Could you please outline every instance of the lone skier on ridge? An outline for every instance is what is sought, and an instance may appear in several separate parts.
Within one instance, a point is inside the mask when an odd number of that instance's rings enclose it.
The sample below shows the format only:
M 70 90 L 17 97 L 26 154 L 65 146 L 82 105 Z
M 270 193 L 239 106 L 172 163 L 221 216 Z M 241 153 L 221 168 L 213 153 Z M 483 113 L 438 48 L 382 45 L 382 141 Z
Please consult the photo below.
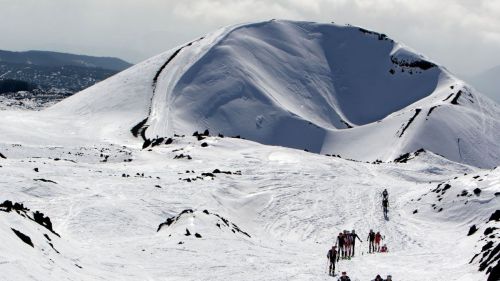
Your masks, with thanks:
M 382 204 L 384 217 L 387 219 L 388 211 L 389 204 L 388 195 L 387 189 L 383 189 L 385 190 L 382 193 Z

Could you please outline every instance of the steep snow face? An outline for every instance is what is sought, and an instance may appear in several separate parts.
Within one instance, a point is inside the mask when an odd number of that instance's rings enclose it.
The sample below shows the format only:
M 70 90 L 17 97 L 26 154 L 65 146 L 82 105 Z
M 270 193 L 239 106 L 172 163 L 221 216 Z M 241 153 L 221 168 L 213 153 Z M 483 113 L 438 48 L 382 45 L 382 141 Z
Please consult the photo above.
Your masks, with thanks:
M 397 63 L 419 61 L 423 59 L 396 44 L 387 37 L 357 28 L 307 23 L 273 21 L 240 26 L 225 34 L 200 58 L 193 64 L 187 63 L 190 67 L 181 75 L 171 75 L 178 71 L 177 63 L 186 66 L 187 57 L 192 58 L 192 52 L 187 48 L 182 49 L 176 64 L 166 67 L 159 79 L 168 83 L 159 82 L 152 105 L 152 119 L 147 133 L 149 137 L 171 135 L 175 132 L 189 132 L 207 128 L 228 134 L 237 134 L 266 143 L 278 144 L 288 137 L 273 132 L 277 129 L 291 123 L 305 123 L 303 130 L 315 132 L 315 126 L 306 126 L 308 121 L 326 129 L 345 128 L 349 126 L 362 125 L 376 121 L 432 93 L 436 86 L 441 69 L 432 66 L 426 71 L 417 68 L 408 70 L 414 74 L 401 74 L 403 69 Z
M 500 146 L 496 140 L 500 138 L 500 109 L 438 66 L 384 35 L 356 27 L 305 22 L 272 21 L 224 28 L 155 57 L 62 102 L 44 112 L 58 120 L 63 115 L 80 126 L 76 129 L 88 136 L 96 136 L 103 139 L 119 139 L 134 142 L 130 129 L 143 121 L 138 127 L 144 140 L 166 137 L 208 129 L 213 133 L 233 136 L 237 135 L 266 144 L 284 146 L 328 154 L 337 154 L 362 161 L 391 160 L 402 154 L 424 148 L 456 161 L 483 167 L 494 167 L 500 162 Z

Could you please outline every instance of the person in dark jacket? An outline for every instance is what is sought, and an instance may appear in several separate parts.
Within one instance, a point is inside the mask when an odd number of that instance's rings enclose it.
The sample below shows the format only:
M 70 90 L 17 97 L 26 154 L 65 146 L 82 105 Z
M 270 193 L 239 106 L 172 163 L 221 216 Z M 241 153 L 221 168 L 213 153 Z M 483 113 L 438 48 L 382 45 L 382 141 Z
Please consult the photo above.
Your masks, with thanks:
M 355 230 L 352 230 L 351 234 L 350 232 L 351 237 L 352 249 L 352 256 L 356 255 L 355 254 L 355 247 L 356 237 L 361 243 L 362 241 L 359 236 L 355 233 Z
M 374 234 L 373 230 L 369 230 L 371 231 L 369 232 L 367 240 L 369 241 L 369 253 L 371 253 L 375 251 L 375 232 Z
M 385 190 L 382 192 L 383 199 L 388 199 L 388 193 L 387 189 L 383 189 Z
M 386 217 L 387 219 L 388 211 L 389 203 L 388 199 L 383 199 L 382 202 L 383 211 L 384 217 Z
M 347 276 L 346 272 L 342 272 L 342 275 L 339 279 L 339 281 L 351 281 L 351 279 Z
M 343 233 L 339 233 L 338 237 L 337 238 L 338 252 L 337 260 L 338 262 L 342 254 L 342 257 L 345 257 L 345 251 L 344 246 L 345 242 Z
M 330 276 L 334 276 L 335 270 L 335 265 L 337 257 L 337 253 L 336 246 L 332 246 L 332 247 L 328 252 L 327 257 L 329 261 L 329 274 Z

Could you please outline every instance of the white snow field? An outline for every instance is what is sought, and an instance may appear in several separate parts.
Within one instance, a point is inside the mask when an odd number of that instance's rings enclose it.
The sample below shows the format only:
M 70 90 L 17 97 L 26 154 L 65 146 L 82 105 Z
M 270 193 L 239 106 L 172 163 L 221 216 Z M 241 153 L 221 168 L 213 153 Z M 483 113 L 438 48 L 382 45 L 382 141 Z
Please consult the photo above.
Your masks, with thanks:
M 394 280 L 498 280 L 500 265 L 500 169 L 495 167 L 500 163 L 500 112 L 497 105 L 452 76 L 449 72 L 381 34 L 350 26 L 284 21 L 272 21 L 225 28 L 132 67 L 41 112 L 12 110 L 0 112 L 0 280 L 337 280 L 327 275 L 327 252 L 340 231 L 355 229 L 364 241 L 356 245 L 356 255 L 350 260 L 340 260 L 336 272 L 347 271 L 352 280 L 372 280 L 376 274 L 392 275 Z M 367 235 L 370 229 L 383 233 L 389 253 L 368 254 Z M 385 187 L 389 192 L 390 206 L 387 220 L 382 214 L 380 193 Z M 37 210 L 50 218 L 52 227 L 34 216 Z M 207 129 L 210 136 L 192 136 L 194 131 L 202 133 Z M 5 200 L 25 205 L 12 207 Z M 229 138 L 238 135 L 247 139 Z

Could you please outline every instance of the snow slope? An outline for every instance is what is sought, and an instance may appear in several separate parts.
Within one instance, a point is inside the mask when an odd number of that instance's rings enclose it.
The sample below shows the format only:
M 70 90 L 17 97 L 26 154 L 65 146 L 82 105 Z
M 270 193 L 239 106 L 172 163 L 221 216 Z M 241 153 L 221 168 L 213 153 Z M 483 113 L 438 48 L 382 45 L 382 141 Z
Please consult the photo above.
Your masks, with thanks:
M 209 129 L 211 133 L 233 136 L 238 135 L 261 143 L 302 149 L 325 154 L 339 154 L 343 157 L 366 161 L 391 160 L 402 154 L 424 148 L 456 161 L 483 167 L 493 167 L 499 164 L 500 110 L 497 105 L 473 90 L 445 70 L 384 35 L 353 26 L 273 20 L 224 28 L 141 63 L 52 107 L 45 113 L 56 117 L 82 121 L 81 131 L 103 138 L 130 139 L 130 129 L 147 118 L 143 126 L 145 139 L 153 139 Z
M 499 170 L 483 170 L 452 162 L 431 153 L 423 153 L 405 163 L 368 164 L 314 154 L 292 149 L 267 146 L 244 140 L 210 137 L 198 142 L 195 137 L 175 138 L 171 145 L 156 147 L 151 151 L 108 144 L 73 146 L 70 142 L 62 147 L 6 144 L 0 136 L 0 150 L 7 158 L 0 161 L 2 176 L 0 201 L 7 199 L 24 204 L 33 211 L 38 209 L 51 218 L 57 237 L 42 226 L 14 212 L 7 213 L 0 211 L 0 268 L 3 280 L 316 280 L 333 280 L 325 273 L 326 251 L 335 241 L 335 234 L 344 229 L 356 229 L 364 243 L 357 244 L 357 256 L 350 260 L 340 260 L 337 271 L 347 271 L 354 280 L 370 280 L 377 274 L 392 274 L 396 280 L 487 280 L 486 270 L 498 263 L 498 256 L 480 273 L 478 257 L 472 264 L 468 262 L 491 240 L 494 248 L 500 245 L 498 221 L 486 222 L 499 205 Z M 366 236 L 369 229 L 381 231 L 390 250 L 387 254 L 367 254 Z M 390 195 L 389 219 L 385 221 L 380 208 L 380 192 L 386 187 Z M 20 240 L 11 227 L 31 237 L 33 248 Z M 496 226 L 488 239 L 484 241 L 483 233 L 487 228 Z M 480 229 L 474 235 L 466 236 L 473 223 Z M 452 185 L 444 192 L 435 188 L 442 183 Z M 193 157 L 174 159 L 180 153 Z M 466 196 L 457 197 L 465 188 L 468 192 Z M 475 187 L 483 191 L 478 195 L 473 194 Z M 232 174 L 216 173 L 215 168 Z M 200 146 L 205 141 L 209 147 Z M 49 235 L 51 242 L 42 235 Z

